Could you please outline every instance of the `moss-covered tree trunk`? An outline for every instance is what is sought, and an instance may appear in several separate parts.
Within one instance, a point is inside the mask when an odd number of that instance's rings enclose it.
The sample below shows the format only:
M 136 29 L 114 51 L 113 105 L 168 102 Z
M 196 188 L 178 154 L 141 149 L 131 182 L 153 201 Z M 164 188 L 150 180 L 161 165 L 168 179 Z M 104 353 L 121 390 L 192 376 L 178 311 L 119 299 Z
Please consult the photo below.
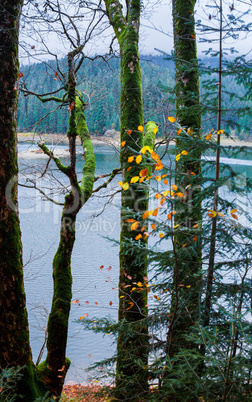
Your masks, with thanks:
M 174 204 L 176 211 L 175 222 L 180 225 L 174 238 L 174 273 L 173 292 L 171 309 L 172 315 L 172 321 L 168 331 L 167 348 L 167 354 L 179 364 L 179 353 L 184 349 L 190 350 L 198 347 L 187 337 L 191 329 L 199 318 L 200 299 L 199 294 L 200 290 L 199 285 L 201 280 L 200 276 L 201 268 L 201 237 L 200 233 L 201 223 L 200 179 L 201 169 L 200 161 L 201 155 L 199 147 L 193 145 L 190 137 L 200 137 L 201 116 L 199 96 L 199 79 L 195 33 L 194 12 L 195 0 L 172 0 L 174 43 L 175 71 L 176 116 L 178 121 L 184 130 L 176 139 L 176 155 L 180 154 L 184 150 L 188 152 L 188 156 L 183 156 L 176 161 L 175 183 L 185 197 Z M 181 396 L 175 400 L 182 400 Z M 190 361 L 194 368 L 194 363 Z M 186 393 L 186 383 L 184 389 Z M 173 378 L 173 372 L 170 377 Z
M 71 187 L 70 193 L 66 195 L 61 221 L 60 242 L 53 261 L 53 275 L 54 287 L 52 305 L 47 327 L 48 336 L 47 343 L 47 356 L 44 362 L 38 366 L 38 370 L 43 381 L 50 390 L 53 395 L 60 396 L 62 391 L 64 381 L 70 362 L 66 357 L 66 351 L 68 332 L 68 326 L 72 292 L 71 257 L 75 239 L 75 223 L 78 212 L 91 196 L 94 182 L 95 164 L 95 157 L 84 114 L 82 109 L 84 104 L 77 94 L 74 65 L 74 57 L 79 54 L 82 48 L 78 48 L 68 54 L 69 75 L 68 80 L 68 100 L 70 113 L 68 134 L 70 153 L 70 166 L 64 166 L 59 159 L 54 157 L 52 152 L 43 144 L 40 144 L 41 149 L 54 160 L 57 166 L 69 179 Z M 75 144 L 77 135 L 79 135 L 85 152 L 85 164 L 83 170 L 81 185 L 78 183 L 76 171 L 76 151 Z
M 139 176 L 140 169 L 147 168 L 141 163 L 127 161 L 130 156 L 136 156 L 144 145 L 148 145 L 153 148 L 155 135 L 153 131 L 156 123 L 149 123 L 145 135 L 143 129 L 143 106 L 140 62 L 138 49 L 140 16 L 140 0 L 130 0 L 126 2 L 126 16 L 122 12 L 122 6 L 118 0 L 105 0 L 108 16 L 113 27 L 120 46 L 121 69 L 121 139 L 123 146 L 121 150 L 121 160 L 123 183 L 129 183 L 129 188 L 122 189 L 121 216 L 120 260 L 119 295 L 119 320 L 122 324 L 122 328 L 118 333 L 117 357 L 116 397 L 121 400 L 143 400 L 148 388 L 148 329 L 146 321 L 147 315 L 147 288 L 138 289 L 131 283 L 139 283 L 144 284 L 147 276 L 147 240 L 139 236 L 139 248 L 134 245 L 136 237 L 140 234 L 145 223 L 142 218 L 142 214 L 148 209 L 148 192 L 146 186 L 142 183 L 130 184 L 132 177 Z M 132 219 L 139 223 L 135 230 L 131 230 Z
M 16 136 L 16 126 L 18 94 L 17 93 L 19 68 L 18 57 L 18 44 L 19 20 L 23 1 L 6 0 L 1 2 L 0 16 L 1 20 L 0 39 L 0 53 L 1 57 L 0 72 L 0 197 L 0 309 L 1 313 L 0 324 L 0 369 L 20 366 L 25 367 L 22 371 L 23 377 L 14 392 L 25 395 L 27 401 L 33 401 L 38 394 L 34 382 L 34 373 L 29 338 L 27 311 L 23 280 L 22 250 L 17 198 L 17 176 L 18 172 Z
M 22 367 L 21 373 L 23 377 L 12 388 L 8 394 L 9 399 L 15 396 L 17 400 L 32 402 L 38 397 L 48 393 L 58 399 L 61 393 L 66 373 L 70 363 L 65 356 L 67 339 L 68 323 L 71 300 L 71 256 L 75 238 L 75 221 L 77 213 L 91 195 L 94 181 L 95 158 L 83 111 L 83 103 L 76 94 L 73 60 L 79 49 L 69 54 L 69 79 L 68 96 L 70 113 L 68 137 L 69 137 L 71 160 L 70 166 L 64 166 L 43 143 L 39 146 L 54 160 L 58 168 L 69 178 L 71 186 L 71 192 L 66 196 L 62 215 L 60 243 L 53 261 L 53 269 L 54 289 L 52 306 L 48 322 L 47 356 L 45 361 L 36 367 L 33 365 L 29 339 L 28 323 L 23 280 L 21 234 L 18 214 L 17 195 L 17 175 L 18 171 L 16 133 L 17 94 L 19 72 L 18 57 L 18 25 L 22 5 L 22 1 L 2 1 L 1 6 L 1 28 L 0 32 L 1 46 L 1 59 L 5 61 L 0 65 L 0 87 L 1 91 L 0 108 L 0 266 L 0 307 L 1 311 L 0 328 L 0 369 L 8 369 L 12 367 Z M 79 185 L 75 169 L 75 138 L 78 133 L 80 137 L 85 151 L 85 161 L 81 184 Z M 0 400 L 6 400 L 5 396 L 0 393 Z

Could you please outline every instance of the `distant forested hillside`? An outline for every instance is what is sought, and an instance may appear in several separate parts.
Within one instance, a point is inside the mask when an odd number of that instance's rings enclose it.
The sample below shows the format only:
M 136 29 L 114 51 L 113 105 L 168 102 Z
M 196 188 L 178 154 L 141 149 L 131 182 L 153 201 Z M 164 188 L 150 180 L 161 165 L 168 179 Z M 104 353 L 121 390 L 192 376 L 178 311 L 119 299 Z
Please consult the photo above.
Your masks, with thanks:
M 92 61 L 85 61 L 79 71 L 78 89 L 83 93 L 84 97 L 91 106 L 85 111 L 90 133 L 104 136 L 105 130 L 113 128 L 120 130 L 120 88 L 119 59 L 113 58 L 107 63 L 100 59 Z M 154 120 L 160 127 L 159 134 L 162 135 L 167 124 L 167 116 L 174 113 L 174 67 L 172 61 L 165 60 L 161 57 L 144 57 L 141 62 L 145 121 Z M 20 93 L 18 115 L 18 131 L 34 131 L 46 133 L 67 133 L 68 115 L 67 107 L 59 108 L 57 103 L 53 102 L 43 103 L 34 96 Z M 226 127 L 230 131 L 235 128 L 235 134 L 243 139 L 249 139 L 251 135 L 248 128 L 252 126 L 250 113 L 237 111 L 241 107 L 249 107 L 248 100 L 242 99 L 245 92 L 242 85 L 238 85 L 233 79 L 226 76 L 224 80 L 223 97 L 223 108 L 227 111 L 224 116 Z M 45 63 L 41 63 L 28 66 L 22 66 L 21 70 L 24 75 L 20 82 L 30 91 L 39 94 L 50 93 L 61 87 L 63 83 L 55 75 L 57 68 L 55 62 L 49 61 Z M 216 81 L 212 86 L 210 81 L 215 78 L 213 74 L 201 77 L 201 86 L 203 97 L 204 116 L 202 120 L 203 131 L 216 127 L 217 89 Z M 67 65 L 66 60 L 60 60 L 60 70 L 67 75 Z M 209 66 L 211 59 L 201 61 Z M 236 129 L 233 122 L 237 124 Z

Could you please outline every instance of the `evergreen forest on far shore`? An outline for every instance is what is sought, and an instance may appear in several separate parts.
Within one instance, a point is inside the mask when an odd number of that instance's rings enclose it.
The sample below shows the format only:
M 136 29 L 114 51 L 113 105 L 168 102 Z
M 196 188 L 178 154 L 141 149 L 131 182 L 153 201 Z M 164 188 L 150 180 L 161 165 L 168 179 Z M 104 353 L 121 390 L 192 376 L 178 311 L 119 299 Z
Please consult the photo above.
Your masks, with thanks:
M 114 129 L 120 131 L 120 60 L 114 57 L 107 62 L 100 58 L 91 61 L 87 60 L 82 64 L 80 73 L 81 81 L 77 82 L 78 90 L 85 94 L 84 98 L 89 105 L 85 113 L 91 135 L 103 136 L 107 130 Z M 144 121 L 154 120 L 159 126 L 159 135 L 163 137 L 167 124 L 167 117 L 175 110 L 175 96 L 174 92 L 175 80 L 175 74 L 173 61 L 166 58 L 162 56 L 142 56 L 141 62 L 144 109 Z M 18 112 L 18 131 L 28 132 L 35 131 L 41 133 L 50 133 L 67 134 L 69 114 L 66 106 L 58 108 L 54 101 L 43 103 L 37 98 L 20 92 Z M 249 108 L 249 100 L 244 99 L 245 89 L 236 83 L 233 76 L 227 76 L 223 78 L 225 85 L 223 95 L 223 108 L 228 110 L 223 120 L 226 127 L 226 132 L 237 137 L 242 140 L 248 141 L 250 137 L 251 118 L 250 113 L 245 113 L 241 116 L 234 112 L 241 108 Z M 28 87 L 30 91 L 39 95 L 53 92 L 61 87 L 62 83 L 55 74 L 57 67 L 54 61 L 21 66 L 21 70 L 24 75 L 23 88 Z M 217 86 L 213 84 L 209 89 L 209 81 L 214 79 L 216 74 L 212 72 L 209 78 L 202 74 L 201 81 L 201 93 L 203 97 L 210 93 L 212 106 L 217 104 Z M 206 132 L 216 125 L 216 114 L 206 109 L 202 119 L 202 129 Z M 202 70 L 210 69 L 214 70 L 214 60 L 205 56 L 200 63 Z M 63 58 L 60 62 L 61 71 L 67 71 L 67 60 Z

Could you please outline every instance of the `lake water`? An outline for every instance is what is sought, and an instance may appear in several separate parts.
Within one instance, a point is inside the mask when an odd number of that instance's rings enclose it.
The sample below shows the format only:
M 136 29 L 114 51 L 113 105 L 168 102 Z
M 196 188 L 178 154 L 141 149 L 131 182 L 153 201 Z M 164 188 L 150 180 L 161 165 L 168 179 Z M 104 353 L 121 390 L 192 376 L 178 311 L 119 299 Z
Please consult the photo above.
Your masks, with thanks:
M 118 253 L 118 246 L 104 237 L 119 240 L 120 231 L 119 212 L 120 198 L 117 194 L 102 213 L 104 203 L 109 199 L 104 196 L 117 190 L 119 178 L 116 178 L 109 188 L 88 201 L 78 214 L 76 226 L 76 238 L 72 258 L 73 290 L 73 302 L 71 308 L 67 354 L 72 363 L 67 375 L 67 382 L 86 382 L 92 377 L 84 371 L 92 363 L 112 355 L 115 348 L 109 335 L 96 335 L 90 331 L 84 331 L 82 326 L 75 321 L 84 314 L 100 317 L 108 315 L 116 319 L 117 315 L 118 298 L 117 291 L 119 266 Z M 19 187 L 19 202 L 23 247 L 24 262 L 25 286 L 29 316 L 30 334 L 33 356 L 35 363 L 44 340 L 45 331 L 52 293 L 52 260 L 57 249 L 59 240 L 60 222 L 62 207 L 43 200 L 36 190 Z M 50 168 L 54 179 L 45 179 L 41 182 L 40 176 L 47 164 L 47 160 L 20 160 L 20 182 L 34 180 L 34 170 L 37 185 L 43 185 L 46 192 L 50 195 L 53 188 L 59 187 L 59 182 L 66 184 L 67 182 L 57 170 L 51 161 Z M 114 168 L 119 166 L 119 156 L 115 149 L 96 146 L 95 150 L 97 163 L 96 176 L 108 173 Z M 248 160 L 240 158 L 231 160 L 223 160 L 223 163 L 231 162 L 239 172 L 248 177 L 252 178 L 252 157 Z M 77 163 L 77 169 L 81 171 L 83 162 L 80 156 Z M 28 145 L 19 143 L 19 151 L 26 149 Z M 56 193 L 53 197 L 59 201 L 63 197 Z

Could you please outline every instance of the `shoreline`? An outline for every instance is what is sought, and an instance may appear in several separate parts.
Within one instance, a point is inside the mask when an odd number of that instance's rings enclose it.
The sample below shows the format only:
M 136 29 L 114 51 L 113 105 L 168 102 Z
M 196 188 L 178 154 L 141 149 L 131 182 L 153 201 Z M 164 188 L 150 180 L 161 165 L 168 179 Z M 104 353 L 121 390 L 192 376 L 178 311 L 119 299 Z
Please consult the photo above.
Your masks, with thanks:
M 70 156 L 68 146 L 69 146 L 68 139 L 66 135 L 58 134 L 54 134 L 36 135 L 31 133 L 23 134 L 18 133 L 18 144 L 27 144 L 36 145 L 40 141 L 44 141 L 45 144 L 53 146 L 54 155 L 57 157 L 64 157 L 68 158 Z M 105 146 L 118 149 L 120 146 L 120 140 L 119 136 L 115 137 L 107 137 L 91 136 L 92 144 L 95 146 Z M 29 149 L 18 153 L 18 158 L 29 159 L 48 159 L 49 157 L 43 153 L 43 151 L 38 148 L 36 149 Z M 228 138 L 223 138 L 220 144 L 227 147 L 230 146 L 243 146 L 252 147 L 252 141 L 232 140 Z M 76 138 L 76 145 L 80 147 L 81 143 L 79 138 Z M 63 149 L 56 146 L 66 145 L 66 149 Z M 171 140 L 170 145 L 175 145 L 175 142 Z M 163 139 L 159 137 L 156 142 L 157 143 Z M 83 154 L 83 152 L 79 150 L 78 154 Z
M 18 143 L 33 143 L 35 144 L 40 141 L 43 141 L 47 144 L 53 144 L 54 146 L 61 145 L 68 145 L 68 139 L 66 135 L 60 134 L 44 134 L 42 135 L 29 133 L 25 134 L 22 133 L 18 133 Z M 93 145 L 107 145 L 120 146 L 120 136 L 115 137 L 111 137 L 97 136 L 91 135 L 91 138 Z M 222 138 L 221 145 L 230 146 L 245 146 L 252 147 L 252 141 L 247 141 L 236 139 Z M 76 141 L 76 145 L 81 145 L 80 139 L 77 136 Z M 163 139 L 158 137 L 157 142 Z M 169 142 L 173 145 L 174 141 Z

